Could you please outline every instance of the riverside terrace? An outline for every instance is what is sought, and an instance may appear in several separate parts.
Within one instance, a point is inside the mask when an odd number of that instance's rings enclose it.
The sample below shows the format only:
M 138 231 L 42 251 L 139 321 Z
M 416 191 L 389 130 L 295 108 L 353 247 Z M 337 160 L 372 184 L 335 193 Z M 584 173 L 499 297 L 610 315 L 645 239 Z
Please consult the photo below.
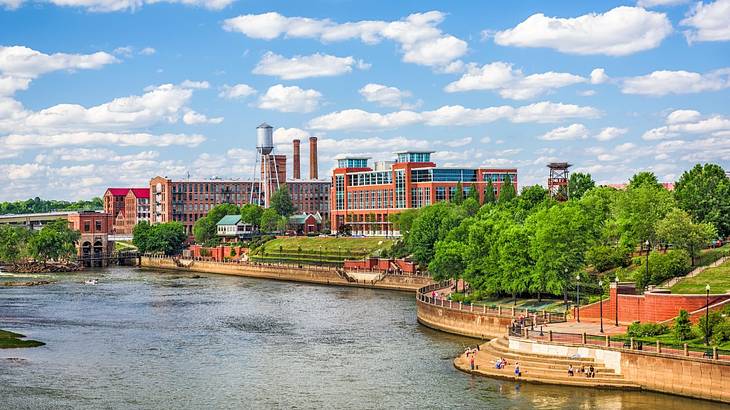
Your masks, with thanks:
M 643 345 L 633 340 L 614 336 L 583 333 L 558 332 L 553 329 L 569 325 L 557 315 L 526 310 L 511 310 L 451 303 L 443 297 L 450 292 L 452 282 L 446 281 L 418 289 L 416 296 L 418 321 L 429 327 L 451 333 L 492 340 L 481 345 L 475 361 L 476 367 L 471 369 L 470 358 L 463 354 L 454 360 L 455 367 L 470 374 L 540 383 L 590 387 L 628 389 L 642 389 L 730 403 L 730 390 L 717 387 L 730 385 L 730 352 L 715 349 L 701 350 L 663 344 Z M 573 377 L 566 375 L 569 364 L 576 368 L 593 365 L 597 370 L 595 378 Z M 494 362 L 500 358 L 507 358 L 509 365 L 503 369 L 495 369 Z M 519 315 L 527 319 L 525 326 L 512 326 Z M 520 363 L 521 375 L 514 375 L 514 365 Z

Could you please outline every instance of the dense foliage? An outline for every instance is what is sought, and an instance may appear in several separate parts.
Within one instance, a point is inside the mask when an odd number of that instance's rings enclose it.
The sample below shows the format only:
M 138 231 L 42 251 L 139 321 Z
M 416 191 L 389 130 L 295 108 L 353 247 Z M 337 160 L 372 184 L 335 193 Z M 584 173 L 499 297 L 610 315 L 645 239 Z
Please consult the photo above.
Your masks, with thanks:
M 29 257 L 44 263 L 50 260 L 60 261 L 72 259 L 76 252 L 76 244 L 80 236 L 79 232 L 70 229 L 66 220 L 62 219 L 47 224 L 38 232 L 30 231 L 24 227 L 4 225 L 0 227 L 0 262 L 15 262 L 21 259 Z
M 642 286 L 659 283 L 669 278 L 687 273 L 691 267 L 691 258 L 715 238 L 730 217 L 730 212 L 716 218 L 714 212 L 696 209 L 691 201 L 684 202 L 665 189 L 651 172 L 641 172 L 632 177 L 625 190 L 596 186 L 588 174 L 575 173 L 571 180 L 570 200 L 559 203 L 548 197 L 546 190 L 539 186 L 525 187 L 517 197 L 508 181 L 504 181 L 499 197 L 495 202 L 488 194 L 483 204 L 458 196 L 451 202 L 441 202 L 421 209 L 404 212 L 390 219 L 403 234 L 403 241 L 390 250 L 412 255 L 421 265 L 426 266 L 435 278 L 462 278 L 468 281 L 474 290 L 482 293 L 515 295 L 529 293 L 540 297 L 545 294 L 566 295 L 579 279 L 581 283 L 614 280 L 612 269 L 630 266 L 632 253 L 644 254 L 651 248 L 648 273 L 640 267 L 628 272 Z M 688 177 L 684 177 L 683 192 L 725 192 L 721 189 L 712 190 Z M 702 220 L 694 215 L 712 215 Z M 714 166 L 705 165 L 715 175 Z
M 141 253 L 162 253 L 166 255 L 172 255 L 179 254 L 182 250 L 187 237 L 184 226 L 178 222 L 170 222 L 151 225 L 147 221 L 142 221 L 136 225 L 133 231 L 133 243 Z
M 56 200 L 44 200 L 37 197 L 26 201 L 4 202 L 0 202 L 0 214 L 13 214 L 42 213 L 56 211 L 98 210 L 103 209 L 103 202 L 101 198 L 96 197 L 91 200 L 82 200 L 75 202 Z

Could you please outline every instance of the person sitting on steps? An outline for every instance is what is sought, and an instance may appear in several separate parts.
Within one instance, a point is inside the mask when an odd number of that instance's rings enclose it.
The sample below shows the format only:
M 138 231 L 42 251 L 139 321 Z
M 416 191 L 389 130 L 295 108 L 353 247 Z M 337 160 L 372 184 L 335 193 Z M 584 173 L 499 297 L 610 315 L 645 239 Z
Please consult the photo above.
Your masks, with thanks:
M 569 365 L 568 370 L 568 374 L 570 377 L 574 376 L 574 371 L 572 365 L 573 364 Z

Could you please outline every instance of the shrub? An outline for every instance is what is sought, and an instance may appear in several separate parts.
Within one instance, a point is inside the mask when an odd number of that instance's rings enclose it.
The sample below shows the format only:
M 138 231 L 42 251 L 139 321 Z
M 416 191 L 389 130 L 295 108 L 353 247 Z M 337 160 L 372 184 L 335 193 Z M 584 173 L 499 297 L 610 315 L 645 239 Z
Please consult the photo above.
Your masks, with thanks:
M 675 338 L 681 341 L 688 340 L 692 338 L 691 324 L 687 310 L 680 310 L 679 315 L 675 319 L 673 331 Z
M 604 245 L 600 245 L 590 248 L 586 253 L 586 259 L 587 263 L 593 265 L 598 272 L 603 272 L 613 268 L 627 266 L 629 262 L 629 254 L 627 250 L 623 248 Z
M 648 279 L 648 284 L 657 284 L 671 278 L 684 275 L 691 270 L 691 263 L 689 254 L 683 250 L 671 250 L 664 254 L 657 252 L 652 252 L 649 257 L 649 270 L 650 276 Z
M 704 338 L 708 333 L 711 338 L 714 333 L 717 326 L 723 323 L 723 319 L 719 312 L 709 312 L 709 322 L 704 314 L 702 315 L 698 323 L 697 332 L 698 336 Z
M 664 334 L 669 333 L 669 327 L 663 324 L 649 323 L 644 324 L 637 322 L 631 324 L 628 328 L 627 335 L 630 337 L 649 337 L 656 336 Z
M 730 341 L 730 321 L 726 320 L 715 326 L 713 336 L 712 336 L 714 344 L 720 344 L 725 342 Z

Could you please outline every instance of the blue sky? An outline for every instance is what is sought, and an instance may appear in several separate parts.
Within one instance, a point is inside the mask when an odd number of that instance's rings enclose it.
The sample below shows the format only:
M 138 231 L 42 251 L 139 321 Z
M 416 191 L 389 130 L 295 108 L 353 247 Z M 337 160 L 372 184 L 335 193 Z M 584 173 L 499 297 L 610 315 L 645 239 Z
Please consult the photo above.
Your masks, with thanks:
M 0 193 L 0 201 L 37 197 L 75 199 L 101 195 L 107 186 L 145 186 L 154 175 L 239 178 L 252 177 L 256 126 L 264 120 L 274 126 L 278 152 L 291 154 L 290 140 L 315 135 L 320 139 L 320 175 L 327 175 L 337 155 L 356 153 L 389 160 L 395 151 L 412 148 L 433 150 L 440 165 L 518 167 L 520 186 L 546 182 L 546 162 L 565 159 L 603 183 L 623 182 L 640 169 L 654 171 L 661 180 L 672 181 L 697 162 L 714 162 L 730 168 L 730 0 L 698 3 L 679 0 L 528 2 L 413 2 L 174 0 L 153 3 L 142 0 L 0 0 Z

